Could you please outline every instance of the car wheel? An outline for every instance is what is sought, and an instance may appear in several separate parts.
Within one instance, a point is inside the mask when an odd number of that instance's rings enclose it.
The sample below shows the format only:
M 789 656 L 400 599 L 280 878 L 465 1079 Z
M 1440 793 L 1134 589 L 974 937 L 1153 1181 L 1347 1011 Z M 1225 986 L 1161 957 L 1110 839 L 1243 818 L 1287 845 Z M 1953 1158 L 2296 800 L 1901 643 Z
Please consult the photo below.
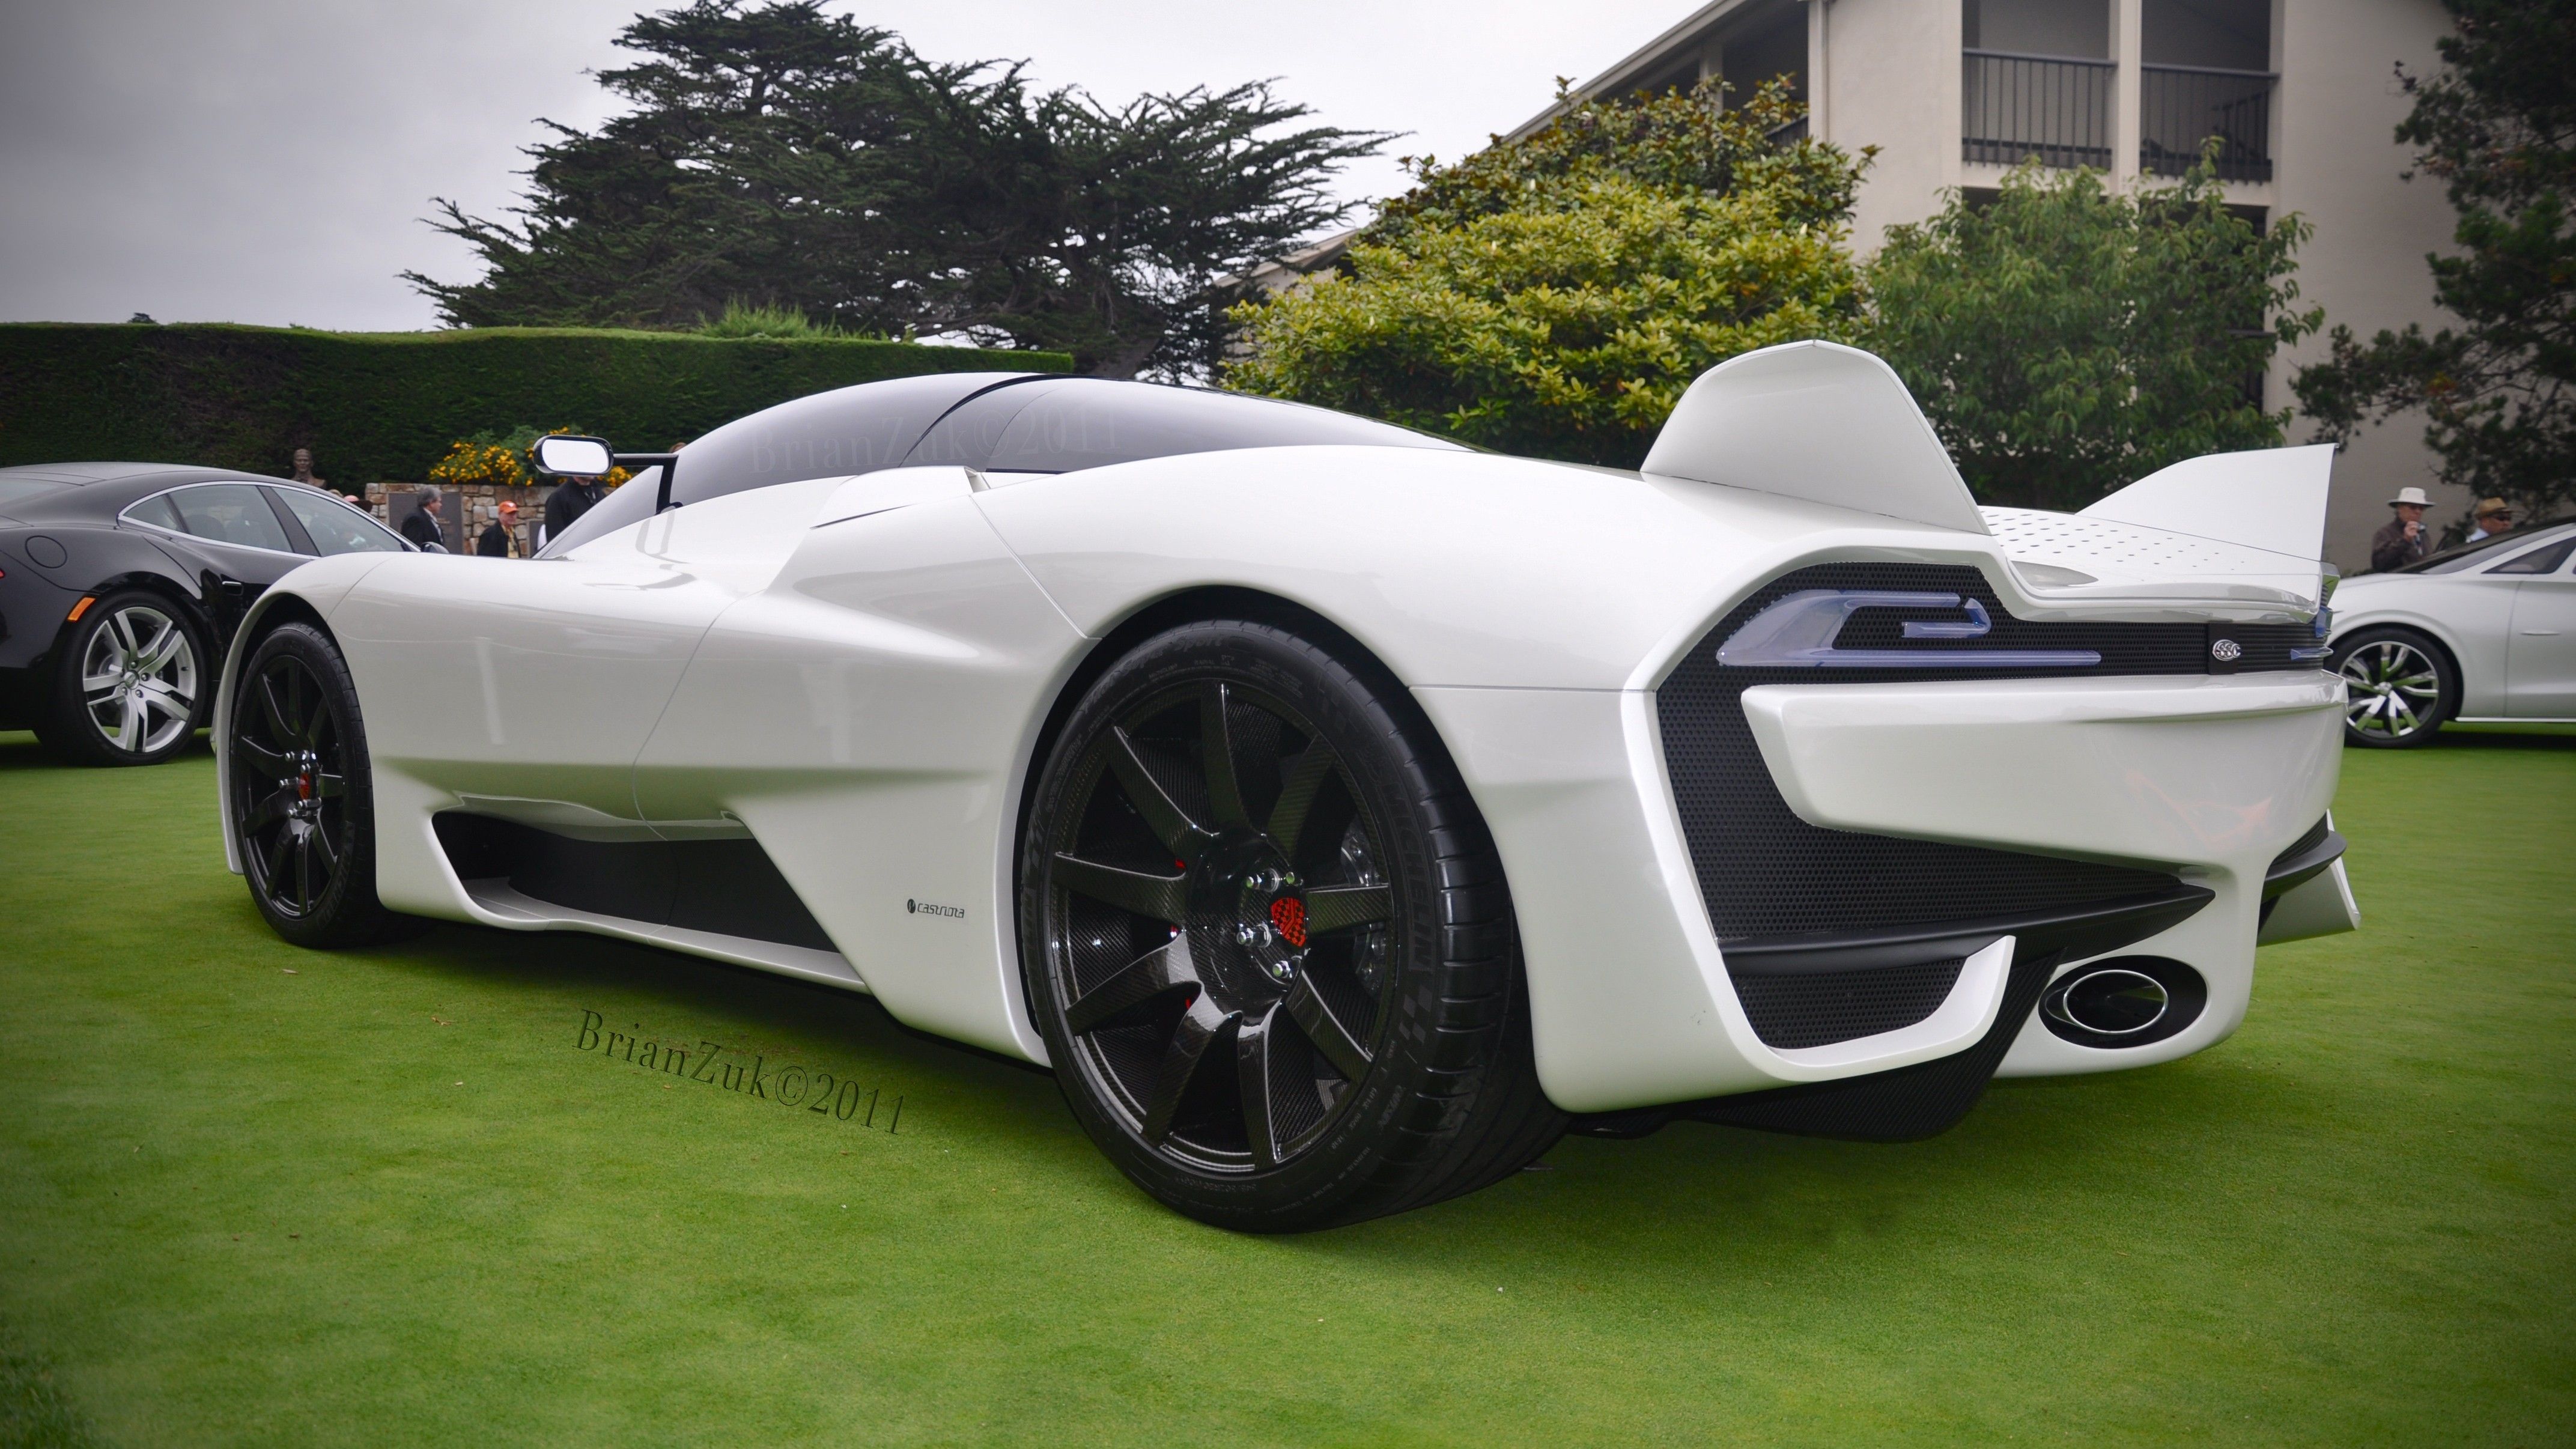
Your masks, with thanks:
M 102 766 L 153 765 L 172 758 L 190 744 L 209 707 L 213 661 L 195 624 L 178 604 L 149 590 L 127 589 L 98 597 L 72 626 L 62 650 L 54 692 L 39 736 L 54 753 L 72 763 Z
M 1479 1188 L 1525 1165 L 1555 1141 L 1566 1123 L 1537 1087 L 1508 891 L 1484 824 L 1420 713 L 1395 681 L 1278 627 L 1211 621 L 1171 629 L 1121 658 L 1087 691 L 1058 735 L 1035 788 L 1019 867 L 1021 952 L 1031 1005 L 1072 1111 L 1108 1156 L 1147 1192 L 1179 1211 L 1224 1228 L 1271 1232 L 1313 1229 L 1408 1208 Z
M 231 705 L 227 768 L 231 825 L 253 899 L 273 930 L 294 944 L 319 948 L 367 944 L 389 936 L 400 922 L 376 898 L 371 788 L 364 728 L 353 683 L 337 649 L 320 630 L 291 622 L 264 636 L 243 666 Z
M 2360 630 L 2336 644 L 2332 666 L 2347 683 L 2345 730 L 2347 742 L 2377 748 L 2415 747 L 2428 742 L 2457 709 L 2460 696 L 2459 682 L 2447 654 L 2425 636 L 2406 628 L 2382 627 Z

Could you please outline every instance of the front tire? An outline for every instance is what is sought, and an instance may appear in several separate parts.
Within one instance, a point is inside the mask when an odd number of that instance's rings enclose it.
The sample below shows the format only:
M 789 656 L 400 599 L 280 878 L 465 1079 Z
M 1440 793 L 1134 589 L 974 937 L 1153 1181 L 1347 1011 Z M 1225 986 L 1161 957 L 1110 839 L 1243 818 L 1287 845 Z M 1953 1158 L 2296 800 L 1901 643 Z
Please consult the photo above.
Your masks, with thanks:
M 274 931 L 294 944 L 318 949 L 362 945 L 386 939 L 402 923 L 376 897 L 371 783 L 364 728 L 355 686 L 335 645 L 320 629 L 288 622 L 262 638 L 242 668 L 230 712 L 227 762 L 229 821 L 254 901 Z
M 143 589 L 122 589 L 95 599 L 65 636 L 52 694 L 39 733 L 46 747 L 68 763 L 97 766 L 141 766 L 162 763 L 188 747 L 211 706 L 213 660 L 200 631 L 185 609 L 162 595 Z
M 2345 736 L 2347 743 L 2372 748 L 2411 748 L 2426 745 L 2459 708 L 2461 685 L 2448 654 L 2426 636 L 2403 627 L 2379 626 L 2359 630 L 2336 644 L 2329 664 L 2347 683 Z
M 1092 686 L 1068 718 L 1036 783 L 1018 871 L 1021 950 L 1030 1002 L 1070 1107 L 1099 1146 L 1140 1187 L 1174 1209 L 1217 1226 L 1256 1232 L 1305 1231 L 1422 1205 L 1487 1185 L 1546 1151 L 1566 1124 L 1537 1086 L 1508 892 L 1482 821 L 1423 718 L 1394 681 L 1275 626 L 1222 620 L 1176 627 L 1123 656 Z

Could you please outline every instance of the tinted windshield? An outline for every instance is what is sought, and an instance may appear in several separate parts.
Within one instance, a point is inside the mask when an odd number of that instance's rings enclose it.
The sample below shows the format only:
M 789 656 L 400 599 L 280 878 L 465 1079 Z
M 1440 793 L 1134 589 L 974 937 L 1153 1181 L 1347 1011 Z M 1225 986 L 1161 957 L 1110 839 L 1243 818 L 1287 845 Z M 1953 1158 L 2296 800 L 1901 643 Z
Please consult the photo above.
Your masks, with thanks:
M 1459 450 L 1464 446 L 1384 423 L 1291 403 L 1207 390 L 1095 379 L 1063 378 L 1021 383 L 976 397 L 940 421 L 906 460 L 913 464 L 956 464 L 994 471 L 1062 473 L 1151 458 L 1264 447 L 1329 444 Z
M 2447 574 L 2479 568 L 2502 556 L 2502 551 L 2521 547 L 2536 541 L 2543 531 L 2565 520 L 2553 521 L 2483 539 L 2475 543 L 2443 551 L 2394 570 L 2403 573 Z
M 674 473 L 674 499 L 683 504 L 768 485 L 875 471 L 899 465 L 933 422 L 964 398 L 1020 374 L 958 373 L 902 378 L 844 388 L 791 401 L 728 423 L 687 444 Z M 628 451 L 647 451 L 634 440 L 618 440 Z

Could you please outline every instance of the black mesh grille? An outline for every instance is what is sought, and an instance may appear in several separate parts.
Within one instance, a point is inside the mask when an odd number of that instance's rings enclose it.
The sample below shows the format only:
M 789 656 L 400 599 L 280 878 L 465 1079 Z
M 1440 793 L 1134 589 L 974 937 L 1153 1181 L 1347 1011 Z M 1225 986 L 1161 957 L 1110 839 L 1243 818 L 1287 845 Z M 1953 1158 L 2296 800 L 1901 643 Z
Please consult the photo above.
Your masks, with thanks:
M 1777 1050 L 1828 1045 L 1912 1026 L 1929 1017 L 1949 994 L 1963 966 L 1965 957 L 1912 964 L 1849 970 L 1803 971 L 1780 974 L 1734 973 L 1736 990 L 1758 1038 Z
M 1773 580 L 1735 609 L 1695 646 L 1658 693 L 1658 713 L 1681 822 L 1715 932 L 1722 941 L 1833 936 L 2043 912 L 2174 889 L 2174 877 L 2156 872 L 1821 828 L 1800 820 L 1781 798 L 1741 712 L 1741 691 L 1765 683 L 1825 684 L 2030 677 L 2201 674 L 2209 669 L 2209 634 L 2205 624 L 2031 622 L 2012 618 L 1976 568 L 1892 563 L 1846 563 L 1809 567 Z M 2102 656 L 2098 667 L 2041 671 L 1949 668 L 1844 670 L 1727 668 L 1717 664 L 1716 648 L 1763 608 L 1790 592 L 1819 588 L 1930 591 L 1977 599 L 1990 613 L 1992 632 L 1972 641 L 1902 641 L 1894 610 L 1861 610 L 1845 628 L 1839 647 L 1919 649 L 1929 656 L 1956 649 L 2092 649 Z M 2231 626 L 2245 652 L 2239 670 L 2304 668 L 2287 655 L 2311 636 L 2305 625 Z

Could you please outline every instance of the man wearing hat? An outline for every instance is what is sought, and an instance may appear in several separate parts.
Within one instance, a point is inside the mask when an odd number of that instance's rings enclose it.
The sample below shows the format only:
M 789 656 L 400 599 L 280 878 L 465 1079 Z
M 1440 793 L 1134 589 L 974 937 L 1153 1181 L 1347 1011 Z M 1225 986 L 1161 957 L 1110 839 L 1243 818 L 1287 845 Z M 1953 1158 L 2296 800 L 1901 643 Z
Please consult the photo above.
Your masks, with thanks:
M 2423 519 L 2431 501 L 2420 486 L 2401 487 L 2400 494 L 2389 502 L 2394 514 L 2391 521 L 2374 535 L 2371 545 L 2371 566 L 2374 571 L 2386 572 L 2423 558 L 2428 551 L 2428 541 Z
M 2491 497 L 2481 501 L 2476 508 L 2471 529 L 2464 538 L 2464 543 L 2475 543 L 2484 539 L 2512 531 L 2514 524 L 2514 515 L 2510 505 L 2501 498 Z
M 476 555 L 487 557 L 512 557 L 518 554 L 516 533 L 517 509 L 515 502 L 504 500 L 498 504 L 496 520 L 485 528 L 477 540 Z

